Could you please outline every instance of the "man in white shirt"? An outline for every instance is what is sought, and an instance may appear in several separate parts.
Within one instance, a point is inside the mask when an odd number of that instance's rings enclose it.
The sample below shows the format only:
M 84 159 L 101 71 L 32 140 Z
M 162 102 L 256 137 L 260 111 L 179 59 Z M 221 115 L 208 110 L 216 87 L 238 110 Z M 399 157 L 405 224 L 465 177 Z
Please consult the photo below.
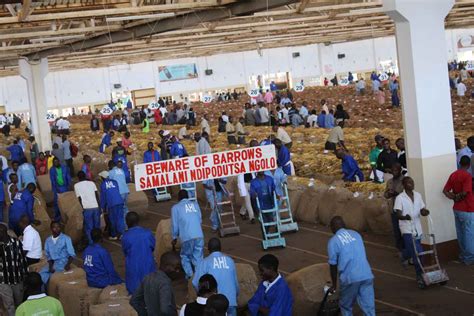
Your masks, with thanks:
M 457 93 L 458 97 L 464 97 L 465 95 L 465 93 L 467 89 L 464 83 L 460 80 L 459 79 L 457 86 Z
M 405 190 L 396 197 L 394 205 L 394 209 L 398 216 L 400 231 L 402 235 L 405 247 L 402 251 L 403 263 L 406 266 L 411 258 L 414 264 L 417 277 L 418 287 L 423 288 L 426 286 L 421 276 L 422 270 L 418 262 L 413 244 L 413 238 L 418 252 L 422 252 L 423 250 L 421 243 L 422 228 L 420 220 L 421 216 L 428 216 L 429 212 L 425 207 L 421 194 L 413 190 L 415 187 L 413 179 L 409 177 L 406 177 L 401 181 Z
M 313 127 L 317 128 L 317 120 L 318 116 L 316 114 L 316 110 L 312 110 L 310 115 L 309 116 L 307 120 L 307 124 L 308 124 L 310 128 Z
M 275 134 L 276 132 L 276 138 L 280 139 L 285 146 L 289 149 L 290 149 L 292 145 L 292 141 L 290 137 L 283 127 L 281 127 L 274 125 L 272 128 L 272 130 Z
M 178 132 L 178 139 L 181 140 L 185 139 L 189 139 L 190 137 L 187 133 L 187 129 L 191 127 L 189 126 L 191 125 L 187 124 L 186 125 L 180 128 Z
M 41 238 L 39 234 L 35 228 L 31 225 L 28 217 L 29 216 L 25 215 L 20 218 L 19 222 L 19 226 L 23 233 L 23 241 L 22 239 L 23 250 L 26 256 L 28 266 L 39 262 L 42 256 L 42 245 Z
M 206 132 L 209 136 L 210 134 L 210 126 L 208 120 L 208 115 L 206 114 L 204 114 L 201 121 L 201 132 Z
M 90 234 L 93 229 L 96 228 L 100 229 L 100 215 L 98 190 L 94 182 L 87 180 L 86 175 L 83 171 L 79 171 L 78 176 L 79 182 L 74 185 L 74 191 L 83 209 L 84 222 L 83 226 L 87 237 L 89 241 L 89 244 L 93 244 Z
M 262 103 L 259 109 L 261 120 L 261 125 L 268 125 L 269 121 L 269 114 L 268 110 L 265 105 L 265 104 Z
M 62 117 L 59 117 L 61 118 L 57 121 L 56 125 L 58 128 L 58 130 L 62 132 L 67 134 L 69 133 L 70 125 L 69 121 Z
M 223 122 L 228 123 L 229 121 L 229 116 L 225 113 L 227 112 L 222 112 L 221 118 Z

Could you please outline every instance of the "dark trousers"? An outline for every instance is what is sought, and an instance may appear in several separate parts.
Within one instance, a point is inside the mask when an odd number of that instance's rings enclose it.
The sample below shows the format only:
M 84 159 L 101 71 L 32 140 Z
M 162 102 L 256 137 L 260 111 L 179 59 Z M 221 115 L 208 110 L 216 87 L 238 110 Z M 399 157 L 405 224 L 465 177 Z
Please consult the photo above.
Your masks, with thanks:
M 41 260 L 39 259 L 35 259 L 27 257 L 26 256 L 27 264 L 29 266 L 37 263 Z
M 74 177 L 75 176 L 74 171 L 73 158 L 71 158 L 66 160 L 65 159 L 66 164 L 69 169 L 71 177 Z
M 404 246 L 404 240 L 401 234 L 399 226 L 399 222 L 398 217 L 396 213 L 392 212 L 391 215 L 392 224 L 394 239 L 396 248 L 401 252 L 402 252 L 405 247 Z

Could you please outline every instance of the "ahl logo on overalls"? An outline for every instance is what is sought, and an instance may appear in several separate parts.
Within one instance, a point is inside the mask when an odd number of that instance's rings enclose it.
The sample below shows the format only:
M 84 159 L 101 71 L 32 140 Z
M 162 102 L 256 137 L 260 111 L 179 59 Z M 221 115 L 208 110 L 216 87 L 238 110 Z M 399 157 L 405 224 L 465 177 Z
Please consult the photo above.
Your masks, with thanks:
M 188 203 L 186 204 L 185 205 L 185 209 L 186 213 L 197 212 L 197 211 L 193 203 Z

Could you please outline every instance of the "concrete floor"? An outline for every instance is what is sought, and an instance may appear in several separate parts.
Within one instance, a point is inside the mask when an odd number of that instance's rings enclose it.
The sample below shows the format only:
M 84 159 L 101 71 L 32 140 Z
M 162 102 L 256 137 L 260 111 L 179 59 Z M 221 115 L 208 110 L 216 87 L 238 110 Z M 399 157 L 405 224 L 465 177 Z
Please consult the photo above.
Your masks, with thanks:
M 468 267 L 456 262 L 450 262 L 443 265 L 447 270 L 451 281 L 445 286 L 436 286 L 425 290 L 421 290 L 417 288 L 413 266 L 405 270 L 399 263 L 398 255 L 390 237 L 365 234 L 364 237 L 367 254 L 375 277 L 375 290 L 377 315 L 474 315 L 474 267 Z M 306 223 L 299 223 L 300 230 L 296 233 L 285 234 L 287 244 L 286 248 L 263 251 L 261 244 L 261 233 L 259 224 L 252 225 L 248 222 L 242 222 L 238 219 L 241 231 L 241 235 L 222 238 L 223 251 L 233 257 L 236 262 L 244 262 L 253 265 L 257 270 L 257 260 L 266 253 L 272 253 L 280 259 L 280 270 L 284 275 L 316 263 L 327 262 L 327 243 L 331 235 L 328 228 L 318 225 L 313 225 Z M 170 209 L 175 202 L 165 202 L 157 203 L 149 196 L 149 210 L 146 217 L 141 221 L 141 225 L 150 229 L 155 232 L 158 222 L 162 219 L 170 217 Z M 120 275 L 124 276 L 124 259 L 119 242 L 104 241 L 104 246 L 111 252 L 115 266 Z M 175 292 L 177 304 L 181 305 L 185 303 L 187 290 L 185 280 L 175 282 Z M 206 240 L 214 236 L 210 230 L 209 211 L 203 214 L 203 227 Z

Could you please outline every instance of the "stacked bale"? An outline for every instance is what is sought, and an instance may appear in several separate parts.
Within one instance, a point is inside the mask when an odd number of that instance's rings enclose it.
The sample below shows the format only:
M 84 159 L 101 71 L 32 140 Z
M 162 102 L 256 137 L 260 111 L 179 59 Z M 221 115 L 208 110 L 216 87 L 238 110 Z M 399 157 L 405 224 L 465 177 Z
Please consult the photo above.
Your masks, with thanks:
M 323 288 L 326 283 L 330 281 L 329 265 L 326 262 L 309 266 L 290 274 L 286 279 L 294 298 L 293 315 L 309 316 L 316 315 L 318 307 L 324 296 Z
M 145 216 L 148 209 L 148 199 L 144 191 L 136 191 L 135 186 L 133 183 L 128 184 L 128 185 L 130 192 L 128 197 L 128 201 L 127 205 L 130 211 L 134 211 L 134 212 L 138 213 L 139 216 L 143 218 Z
M 46 202 L 42 194 L 38 189 L 34 193 L 35 202 L 34 200 L 34 214 L 36 220 L 40 221 L 40 225 L 35 225 L 36 230 L 39 232 L 41 239 L 43 243 L 50 234 L 50 225 L 51 221 L 50 216 L 47 212 Z
M 305 221 L 310 223 L 314 223 L 318 221 L 319 217 L 319 209 L 320 201 L 323 195 L 327 192 L 328 186 L 319 183 L 316 187 L 307 188 L 301 196 L 298 204 L 298 208 L 296 212 L 296 218 L 299 220 Z
M 57 272 L 51 275 L 48 286 L 48 293 L 49 295 L 59 299 L 59 286 L 64 283 L 69 282 L 80 280 L 85 280 L 86 276 L 85 272 L 83 269 L 75 267 L 76 266 L 71 265 L 71 269 L 69 271 Z
M 94 288 L 88 287 L 86 278 L 84 278 L 60 283 L 58 287 L 59 299 L 63 306 L 65 315 L 72 316 L 85 316 L 89 315 L 89 310 L 90 306 L 97 303 L 102 290 L 98 288 Z
M 357 194 L 348 198 L 346 202 L 340 201 L 341 202 L 337 207 L 334 215 L 341 216 L 348 227 L 355 230 L 360 231 L 358 232 L 366 231 L 368 227 L 367 223 L 367 219 L 364 211 L 366 202 L 366 198 L 361 194 Z
M 129 298 L 128 292 L 124 283 L 121 284 L 108 286 L 102 290 L 99 296 L 98 301 L 99 304 L 107 303 L 107 302 L 119 300 L 125 300 Z
M 52 187 L 49 174 L 45 174 L 47 175 L 41 175 L 37 176 L 37 183 L 43 195 L 46 202 L 47 203 L 52 203 L 54 200 L 54 194 L 52 190 Z
M 161 255 L 169 251 L 172 251 L 172 247 L 171 243 L 173 239 L 171 229 L 171 219 L 163 219 L 158 223 L 155 236 L 156 242 L 155 253 L 154 251 L 156 262 L 159 263 L 160 261 Z M 180 248 L 179 238 L 176 246 L 177 250 Z
M 123 299 L 119 299 L 121 300 L 116 300 L 96 305 L 91 305 L 89 308 L 89 316 L 136 316 L 138 315 L 131 305 L 129 304 L 129 300 Z
M 64 232 L 71 238 L 73 243 L 75 244 L 79 243 L 83 235 L 83 210 L 74 192 L 73 191 L 69 191 L 64 193 L 58 194 L 58 204 L 60 209 L 62 220 L 64 224 Z
M 368 198 L 364 200 L 363 208 L 363 212 L 367 221 L 368 226 L 372 232 L 379 234 L 383 234 L 387 235 L 392 233 L 392 227 L 390 214 L 391 212 L 388 200 L 384 198 L 381 194 L 371 194 Z

